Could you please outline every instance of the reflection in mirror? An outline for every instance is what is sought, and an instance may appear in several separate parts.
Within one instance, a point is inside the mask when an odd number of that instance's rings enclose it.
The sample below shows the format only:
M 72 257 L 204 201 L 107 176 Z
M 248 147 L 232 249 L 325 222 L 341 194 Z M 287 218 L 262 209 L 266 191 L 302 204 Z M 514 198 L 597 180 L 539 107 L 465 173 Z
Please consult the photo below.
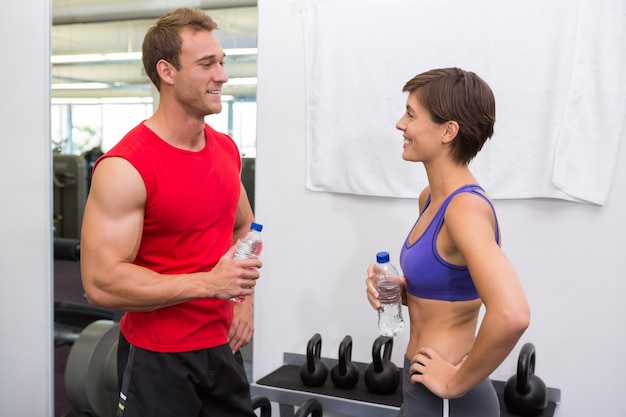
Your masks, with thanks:
M 78 0 L 53 1 L 52 58 L 51 146 L 53 151 L 54 296 L 55 300 L 55 417 L 68 416 L 80 405 L 66 390 L 66 365 L 71 351 L 80 334 L 97 319 L 118 320 L 120 313 L 87 305 L 82 288 L 80 270 L 80 232 L 83 212 L 91 181 L 91 170 L 96 159 L 118 142 L 127 131 L 152 115 L 157 105 L 158 95 L 143 70 L 141 59 L 141 44 L 147 28 L 166 10 L 155 10 L 150 1 L 130 0 L 123 3 Z M 238 146 L 243 158 L 242 179 L 254 209 L 254 171 L 256 152 L 256 95 L 257 15 L 256 0 L 214 1 L 199 0 L 200 6 L 211 3 L 206 11 L 220 26 L 216 33 L 227 53 L 225 68 L 230 80 L 222 90 L 223 109 L 221 113 L 207 117 L 207 122 L 217 130 L 229 134 Z M 251 376 L 252 346 L 248 345 L 242 351 L 249 380 Z M 171 8 L 188 5 L 182 0 L 168 2 Z

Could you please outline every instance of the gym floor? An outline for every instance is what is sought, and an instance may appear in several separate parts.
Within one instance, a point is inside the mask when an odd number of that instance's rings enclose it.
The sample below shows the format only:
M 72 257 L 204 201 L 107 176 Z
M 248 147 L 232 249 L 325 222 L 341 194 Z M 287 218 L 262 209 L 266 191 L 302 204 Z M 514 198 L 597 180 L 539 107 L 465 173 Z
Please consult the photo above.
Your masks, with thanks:
M 54 260 L 54 300 L 73 302 L 87 304 L 82 287 L 79 262 L 60 260 Z M 61 417 L 73 410 L 67 398 L 65 390 L 64 374 L 67 357 L 71 348 L 70 344 L 60 345 L 55 347 L 54 357 L 55 405 L 55 417 Z M 251 381 L 251 371 L 252 349 L 251 344 L 242 349 L 242 354 L 244 359 L 244 363 L 249 381 Z

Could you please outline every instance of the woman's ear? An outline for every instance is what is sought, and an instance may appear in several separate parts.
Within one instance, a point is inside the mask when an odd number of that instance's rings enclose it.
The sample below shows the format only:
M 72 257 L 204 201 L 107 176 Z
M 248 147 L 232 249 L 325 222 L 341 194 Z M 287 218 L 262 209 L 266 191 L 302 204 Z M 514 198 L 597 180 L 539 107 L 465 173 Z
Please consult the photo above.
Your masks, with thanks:
M 452 142 L 457 135 L 460 127 L 459 126 L 458 122 L 454 121 L 455 120 L 451 120 L 449 121 L 448 121 L 443 124 L 444 130 L 442 138 L 442 142 L 444 143 L 448 143 Z

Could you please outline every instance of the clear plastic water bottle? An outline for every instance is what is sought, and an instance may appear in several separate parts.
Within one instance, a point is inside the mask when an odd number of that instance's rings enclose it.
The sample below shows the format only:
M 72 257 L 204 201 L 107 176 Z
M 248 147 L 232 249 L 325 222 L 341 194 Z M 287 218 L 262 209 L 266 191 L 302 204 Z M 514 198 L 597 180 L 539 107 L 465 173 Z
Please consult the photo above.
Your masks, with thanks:
M 402 306 L 401 287 L 398 281 L 399 274 L 397 270 L 390 262 L 389 252 L 379 252 L 376 256 L 376 265 L 374 270 L 375 278 L 374 285 L 379 294 L 378 301 L 382 304 L 378 311 L 378 327 L 381 335 L 393 337 L 399 334 L 404 329 L 404 322 L 402 314 Z
M 253 222 L 250 230 L 244 237 L 240 239 L 237 245 L 234 256 L 235 259 L 251 259 L 258 258 L 261 253 L 263 246 L 261 232 L 263 227 L 261 224 Z M 236 302 L 240 302 L 244 300 L 245 296 L 241 296 L 231 299 Z

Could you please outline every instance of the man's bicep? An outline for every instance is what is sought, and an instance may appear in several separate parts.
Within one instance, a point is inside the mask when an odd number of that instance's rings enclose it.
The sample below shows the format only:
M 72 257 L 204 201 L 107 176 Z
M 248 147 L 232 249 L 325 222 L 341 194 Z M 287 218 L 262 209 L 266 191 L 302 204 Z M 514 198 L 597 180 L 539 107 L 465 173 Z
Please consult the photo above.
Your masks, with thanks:
M 100 163 L 94 173 L 91 187 L 84 214 L 81 242 L 87 256 L 115 256 L 125 260 L 130 260 L 134 259 L 143 228 L 143 219 L 146 195 L 144 183 L 136 170 L 126 161 L 119 158 L 107 158 Z

